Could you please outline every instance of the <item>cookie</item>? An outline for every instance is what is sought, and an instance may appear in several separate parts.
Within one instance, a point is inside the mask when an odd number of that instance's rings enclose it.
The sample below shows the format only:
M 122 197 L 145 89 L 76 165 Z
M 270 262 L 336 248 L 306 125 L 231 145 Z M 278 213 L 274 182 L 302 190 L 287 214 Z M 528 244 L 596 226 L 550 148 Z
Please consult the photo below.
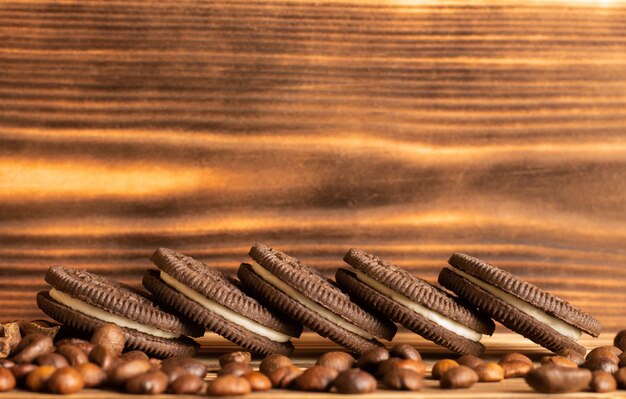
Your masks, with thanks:
M 375 337 L 391 340 L 395 334 L 397 328 L 394 324 L 384 318 L 372 315 L 356 304 L 330 281 L 314 269 L 305 265 L 295 258 L 262 244 L 254 244 L 249 253 L 251 261 L 240 266 L 237 275 L 244 290 L 271 308 L 304 325 L 321 335 L 357 353 L 382 345 Z
M 126 338 L 127 349 L 139 349 L 158 357 L 187 356 L 193 354 L 198 345 L 184 335 L 197 337 L 202 335 L 204 331 L 201 327 L 185 321 L 156 307 L 146 294 L 118 282 L 81 270 L 57 266 L 53 266 L 47 271 L 45 279 L 53 287 L 49 290 L 37 294 L 37 303 L 40 309 L 49 316 L 70 328 L 84 333 L 91 334 L 104 323 L 113 323 L 123 328 Z
M 344 261 L 355 269 L 350 270 L 339 269 L 336 274 L 337 284 L 357 302 L 382 314 L 388 315 L 391 319 L 423 337 L 460 354 L 472 354 L 480 357 L 484 351 L 484 346 L 479 342 L 483 334 L 491 335 L 496 327 L 491 319 L 465 306 L 458 299 L 451 296 L 442 290 L 400 268 L 373 255 L 357 249 L 352 249 L 344 256 Z
M 587 350 L 576 342 L 583 332 L 595 337 L 599 335 L 602 326 L 596 319 L 562 299 L 550 294 L 502 269 L 465 254 L 457 253 L 452 255 L 448 262 L 452 268 L 444 268 L 439 274 L 439 283 L 507 327 L 555 353 L 565 349 L 571 349 L 584 354 Z
M 301 325 L 292 321 L 278 317 L 254 299 L 242 292 L 234 283 L 233 279 L 210 267 L 190 257 L 165 248 L 159 248 L 150 259 L 160 270 L 147 270 L 142 281 L 145 288 L 150 291 L 155 301 L 168 309 L 181 315 L 256 354 L 266 356 L 272 354 L 289 354 L 294 350 L 290 338 L 300 336 L 302 329 Z

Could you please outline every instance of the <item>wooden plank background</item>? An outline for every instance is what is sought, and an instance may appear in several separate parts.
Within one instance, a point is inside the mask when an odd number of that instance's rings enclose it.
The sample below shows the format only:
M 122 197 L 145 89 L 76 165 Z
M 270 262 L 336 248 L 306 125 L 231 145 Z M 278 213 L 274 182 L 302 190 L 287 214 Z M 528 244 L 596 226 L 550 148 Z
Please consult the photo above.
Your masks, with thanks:
M 52 263 L 83 267 L 136 285 L 152 251 L 159 246 L 173 247 L 226 270 L 234 270 L 257 240 L 291 253 L 329 273 L 342 264 L 341 257 L 352 246 L 372 251 L 432 281 L 453 251 L 463 251 L 490 260 L 596 314 L 608 331 L 626 327 L 626 4 L 619 2 L 376 1 L 370 0 L 275 1 L 271 0 L 165 1 L 124 0 L 56 1 L 14 0 L 0 4 L 0 318 L 41 317 L 34 303 L 35 292 L 44 288 L 43 273 Z

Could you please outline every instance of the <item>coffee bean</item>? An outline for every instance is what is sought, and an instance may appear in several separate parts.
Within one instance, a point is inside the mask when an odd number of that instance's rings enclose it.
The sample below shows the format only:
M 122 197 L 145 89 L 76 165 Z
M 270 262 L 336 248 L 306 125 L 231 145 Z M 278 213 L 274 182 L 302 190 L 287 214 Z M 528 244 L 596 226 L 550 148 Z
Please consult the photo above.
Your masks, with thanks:
M 505 379 L 512 378 L 516 378 L 523 377 L 534 368 L 533 364 L 522 361 L 512 360 L 500 363 L 499 363 L 503 370 Z
M 39 356 L 52 352 L 54 348 L 52 339 L 45 335 L 38 333 L 32 333 L 23 338 L 15 349 L 12 359 L 15 363 L 31 363 Z
M 167 373 L 169 368 L 177 367 L 181 367 L 187 370 L 187 372 L 198 377 L 202 379 L 206 376 L 207 370 L 207 365 L 203 362 L 197 359 L 189 357 L 174 357 L 163 360 L 161 364 L 161 370 Z
M 85 352 L 81 350 L 78 346 L 70 345 L 64 345 L 57 348 L 57 352 L 62 355 L 66 358 L 70 366 L 77 366 L 77 365 L 89 362 L 89 359 Z
M 38 356 L 35 360 L 35 363 L 41 366 L 44 365 L 48 365 L 52 366 L 56 368 L 60 368 L 69 366 L 67 359 L 62 355 L 58 353 L 50 353 Z
M 384 361 L 390 358 L 389 352 L 384 348 L 374 348 L 365 351 L 362 353 L 357 361 L 356 366 L 357 367 L 365 371 L 372 373 L 376 372 L 380 364 Z
M 497 363 L 493 362 L 484 362 L 473 369 L 478 374 L 479 382 L 501 382 L 504 378 L 504 371 L 501 366 Z
M 376 390 L 377 384 L 376 380 L 370 373 L 357 369 L 350 369 L 338 375 L 333 384 L 334 389 L 339 393 L 346 394 L 357 394 L 373 392 Z
M 106 371 L 110 370 L 116 363 L 116 358 L 110 353 L 106 349 L 106 348 L 100 345 L 96 345 L 89 354 L 88 357 L 89 361 L 97 365 L 101 368 Z
M 550 365 L 544 365 L 530 371 L 525 378 L 526 382 L 534 389 L 539 392 L 546 393 L 558 393 L 577 392 L 587 388 L 592 378 L 592 374 L 588 369 L 562 367 Z
M 390 358 L 380 363 L 378 368 L 376 374 L 377 375 L 382 378 L 388 372 L 393 369 L 395 364 L 401 360 L 401 359 L 397 358 L 393 357 L 395 358 Z
M 466 366 L 470 368 L 474 368 L 479 365 L 483 363 L 483 360 L 473 355 L 464 355 L 455 360 L 459 365 Z
M 217 373 L 218 376 L 227 375 L 242 376 L 248 373 L 252 370 L 249 365 L 242 363 L 232 362 L 224 365 Z
M 0 392 L 3 392 L 11 390 L 16 386 L 16 380 L 13 374 L 9 369 L 4 367 L 0 367 Z
M 613 375 L 604 371 L 599 370 L 592 372 L 592 379 L 590 385 L 590 389 L 595 392 L 603 393 L 608 392 L 614 392 L 617 388 L 617 383 Z
M 65 338 L 55 342 L 55 347 L 60 347 L 64 345 L 71 345 L 79 347 L 84 352 L 89 355 L 94 346 L 93 344 L 88 341 L 82 339 L 76 338 Z
M 315 365 L 331 367 L 335 369 L 340 373 L 347 370 L 351 368 L 355 365 L 356 361 L 350 354 L 343 352 L 327 352 L 318 358 Z
M 626 367 L 626 352 L 623 352 L 623 353 L 619 355 L 619 361 L 618 365 L 621 369 L 621 367 Z
M 47 381 L 48 390 L 53 393 L 66 395 L 78 392 L 84 387 L 84 382 L 79 372 L 74 367 L 64 367 L 56 370 Z
M 313 366 L 305 371 L 293 381 L 292 386 L 296 389 L 306 391 L 317 391 L 322 392 L 328 390 L 335 379 L 338 375 L 338 371 L 336 369 L 325 366 Z
M 210 396 L 224 396 L 245 395 L 251 393 L 251 386 L 247 379 L 231 375 L 219 376 L 209 384 L 207 388 L 207 394 Z
M 168 381 L 170 385 L 171 384 L 177 380 L 179 378 L 184 375 L 190 374 L 187 370 L 181 367 L 175 366 L 176 367 L 172 366 L 165 369 L 161 369 L 161 371 L 165 372 L 168 377 Z
M 41 392 L 47 389 L 47 381 L 57 369 L 52 366 L 39 366 L 28 374 L 25 381 L 26 388 L 31 391 L 36 392 Z
M 460 366 L 449 369 L 446 373 L 441 376 L 440 381 L 440 387 L 443 389 L 461 389 L 468 388 L 474 385 L 479 380 L 479 376 L 472 368 L 465 366 L 460 365 Z
M 598 355 L 587 360 L 585 362 L 581 367 L 592 371 L 601 370 L 605 371 L 612 374 L 618 371 L 618 362 L 615 362 L 613 358 L 605 355 L 603 356 Z
M 247 379 L 251 386 L 252 391 L 266 391 L 272 388 L 272 383 L 270 379 L 264 374 L 259 371 L 252 371 L 242 376 Z
M 533 364 L 532 360 L 526 356 L 520 353 L 516 352 L 511 352 L 513 353 L 508 353 L 503 356 L 499 361 L 498 363 L 500 364 L 511 361 L 517 361 L 524 362 L 531 365 Z
M 383 380 L 385 384 L 389 389 L 415 391 L 421 389 L 423 382 L 423 376 L 421 376 L 416 372 L 410 369 L 402 368 L 395 368 L 385 374 Z
M 268 375 L 273 372 L 273 371 L 283 367 L 291 366 L 292 364 L 291 360 L 287 357 L 283 355 L 278 354 L 274 354 L 266 357 L 261 362 L 259 366 L 259 371 L 266 375 Z
M 138 359 L 120 363 L 118 366 L 117 366 L 110 370 L 108 374 L 108 378 L 111 383 L 115 385 L 121 385 L 125 384 L 128 380 L 136 376 L 150 371 L 152 367 L 151 363 L 147 360 L 143 359 Z
M 196 394 L 202 389 L 204 382 L 202 379 L 195 375 L 187 373 L 187 374 L 182 375 L 169 385 L 171 391 L 175 394 Z
M 420 361 L 408 359 L 403 359 L 393 364 L 392 368 L 396 369 L 409 369 L 415 371 L 419 376 L 423 378 L 425 374 L 426 368 L 425 364 L 420 360 Z
M 552 365 L 564 367 L 577 368 L 578 366 L 576 363 L 564 357 L 560 356 L 544 356 L 540 361 L 542 365 L 552 364 Z
M 422 358 L 418 350 L 410 345 L 406 344 L 398 344 L 391 348 L 390 353 L 391 357 L 397 357 L 403 359 L 421 361 Z
M 25 386 L 25 382 L 28 375 L 38 367 L 37 365 L 30 363 L 26 363 L 24 364 L 18 364 L 12 367 L 11 371 L 15 378 L 17 386 L 21 387 Z
M 443 374 L 445 374 L 449 369 L 460 366 L 455 360 L 449 359 L 441 359 L 435 363 L 432 369 L 432 379 L 439 380 Z
M 132 394 L 147 394 L 154 395 L 162 393 L 167 389 L 168 383 L 168 378 L 166 374 L 159 370 L 154 370 L 141 374 L 137 375 L 127 380 L 125 385 L 126 391 Z
M 617 333 L 614 339 L 614 346 L 618 348 L 623 351 L 626 351 L 626 329 L 622 330 Z
M 123 352 L 126 341 L 126 337 L 123 329 L 115 324 L 107 323 L 98 328 L 91 337 L 91 342 L 94 346 L 99 345 L 103 346 L 109 352 L 114 356 L 120 356 Z
M 250 365 L 251 359 L 251 353 L 249 352 L 238 351 L 234 352 L 226 353 L 218 358 L 220 366 L 221 367 L 228 363 L 234 362 L 241 363 L 248 365 Z
M 298 377 L 304 372 L 297 367 L 293 365 L 288 365 L 290 366 L 281 367 L 272 371 L 267 375 L 271 381 L 274 388 L 286 388 Z
M 614 375 L 619 387 L 622 389 L 626 389 L 626 367 L 624 368 L 620 368 Z
M 121 359 L 125 361 L 142 360 L 149 360 L 149 356 L 144 352 L 139 350 L 132 350 L 134 351 L 129 351 L 121 355 Z
M 93 388 L 101 386 L 107 379 L 107 375 L 105 371 L 95 364 L 89 362 L 87 363 L 80 364 L 74 367 L 80 374 L 84 382 L 84 386 L 87 388 Z
M 568 348 L 557 352 L 557 355 L 567 359 L 575 363 L 579 366 L 581 366 L 584 362 L 585 361 L 584 356 L 580 353 L 572 349 Z
M 601 346 L 595 348 L 588 353 L 586 357 L 587 360 L 594 357 L 598 356 L 602 357 L 603 356 L 607 356 L 612 358 L 613 357 L 613 355 L 618 358 L 620 354 L 621 356 L 622 350 L 614 346 Z

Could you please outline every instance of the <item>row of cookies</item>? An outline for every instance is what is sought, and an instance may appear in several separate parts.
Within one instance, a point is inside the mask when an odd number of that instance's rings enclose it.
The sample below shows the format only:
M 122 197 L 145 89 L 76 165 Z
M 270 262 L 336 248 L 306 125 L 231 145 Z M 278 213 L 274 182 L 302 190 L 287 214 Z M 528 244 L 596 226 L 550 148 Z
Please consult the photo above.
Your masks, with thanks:
M 250 260 L 240 266 L 235 279 L 190 257 L 165 248 L 158 249 L 150 259 L 158 269 L 147 269 L 142 282 L 151 295 L 85 271 L 54 266 L 48 272 L 45 279 L 53 288 L 37 295 L 38 306 L 49 316 L 71 328 L 90 333 L 104 323 L 115 323 L 124 329 L 129 345 L 161 357 L 190 354 L 197 344 L 187 337 L 199 337 L 208 329 L 257 354 L 289 353 L 294 349 L 290 338 L 299 336 L 304 326 L 356 353 L 383 345 L 379 339 L 391 341 L 397 330 L 395 322 L 434 342 L 460 354 L 482 355 L 484 348 L 480 341 L 483 334 L 491 335 L 495 328 L 492 318 L 554 352 L 568 349 L 583 353 L 585 349 L 574 341 L 584 332 L 597 337 L 601 327 L 597 320 L 566 302 L 496 267 L 466 255 L 454 254 L 439 276 L 439 284 L 455 293 L 457 297 L 380 258 L 357 249 L 351 249 L 343 259 L 351 268 L 339 268 L 333 282 L 293 257 L 262 244 L 255 244 L 249 252 Z

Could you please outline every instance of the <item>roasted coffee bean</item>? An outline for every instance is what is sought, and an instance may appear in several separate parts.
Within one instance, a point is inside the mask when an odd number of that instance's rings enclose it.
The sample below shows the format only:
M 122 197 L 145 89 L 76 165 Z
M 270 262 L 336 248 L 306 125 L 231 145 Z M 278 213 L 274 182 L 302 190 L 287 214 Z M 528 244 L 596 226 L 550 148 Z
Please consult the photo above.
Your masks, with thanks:
M 264 374 L 258 371 L 252 371 L 242 376 L 247 379 L 251 386 L 252 391 L 266 391 L 272 388 L 272 383 L 270 379 Z
M 274 388 L 286 388 L 298 377 L 304 372 L 297 367 L 293 365 L 288 365 L 290 366 L 281 367 L 272 371 L 267 375 L 271 381 Z
M 534 389 L 539 392 L 546 393 L 558 393 L 577 392 L 587 388 L 592 378 L 592 372 L 586 369 L 561 367 L 550 365 L 545 365 L 532 370 L 525 377 L 526 382 Z
M 465 366 L 460 365 L 460 366 L 449 369 L 446 373 L 441 376 L 440 381 L 440 387 L 443 389 L 461 389 L 468 388 L 474 385 L 479 379 L 478 375 L 472 368 Z
M 152 369 L 152 365 L 148 360 L 142 359 L 134 360 L 120 363 L 119 365 L 109 371 L 108 379 L 112 384 L 117 385 L 121 385 L 125 384 L 128 380 L 136 376 L 147 372 Z
M 512 360 L 508 361 L 499 363 L 503 370 L 505 379 L 512 378 L 516 378 L 523 377 L 534 368 L 533 363 L 529 363 L 522 361 Z
M 89 363 L 78 364 L 75 368 L 80 374 L 84 382 L 84 386 L 87 388 L 93 388 L 97 387 L 101 385 L 106 381 L 107 377 L 106 372 L 97 365 L 93 363 L 87 362 Z
M 78 346 L 70 345 L 64 345 L 57 348 L 57 352 L 62 355 L 66 358 L 70 366 L 74 367 L 80 364 L 89 362 L 89 359 L 85 352 L 81 350 Z
M 333 384 L 334 389 L 339 393 L 346 394 L 357 394 L 373 392 L 376 390 L 377 384 L 376 380 L 370 373 L 357 369 L 350 369 L 338 375 Z
M 248 373 L 252 370 L 249 365 L 242 363 L 231 362 L 224 365 L 217 373 L 218 376 L 227 375 L 242 376 Z
M 456 361 L 459 365 L 468 366 L 466 367 L 474 368 L 479 365 L 483 363 L 483 360 L 473 355 L 466 355 L 459 357 Z
M 617 388 L 617 383 L 613 375 L 604 371 L 598 370 L 592 373 L 592 378 L 591 382 L 589 386 L 592 391 L 602 393 L 615 391 Z
M 498 363 L 500 364 L 511 361 L 517 361 L 524 362 L 531 365 L 533 364 L 532 360 L 526 356 L 520 353 L 516 352 L 511 352 L 513 353 L 508 353 L 501 358 Z
M 9 369 L 4 367 L 0 367 L 0 392 L 4 392 L 13 389 L 16 385 L 16 380 L 13 374 Z
M 261 362 L 259 366 L 259 371 L 266 375 L 268 375 L 273 372 L 273 371 L 283 367 L 291 366 L 292 364 L 291 360 L 287 357 L 283 355 L 278 354 L 274 354 L 266 357 Z
M 19 364 L 24 363 L 31 363 L 39 356 L 52 352 L 54 348 L 52 339 L 45 335 L 38 333 L 32 333 L 23 338 L 15 349 L 15 353 L 12 358 L 14 362 Z
M 94 346 L 93 344 L 88 341 L 82 339 L 76 338 L 65 338 L 55 342 L 55 347 L 60 347 L 64 345 L 71 345 L 79 347 L 84 352 L 89 355 Z
M 579 366 L 581 366 L 584 362 L 585 361 L 584 356 L 580 353 L 572 349 L 567 348 L 558 352 L 557 351 L 557 355 L 565 358 L 575 363 Z
M 134 350 L 121 354 L 121 359 L 125 361 L 142 360 L 149 360 L 149 356 L 144 352 L 139 350 Z
M 575 368 L 579 367 L 578 366 L 575 362 L 561 356 L 544 356 L 540 361 L 542 365 L 546 365 L 551 364 L 557 366 Z
M 40 366 L 33 370 L 27 375 L 25 384 L 27 389 L 34 392 L 41 392 L 47 389 L 47 381 L 57 369 L 52 366 Z
M 619 359 L 620 360 L 618 364 L 619 367 L 626 367 L 626 352 L 622 352 L 624 353 L 620 354 Z
M 443 374 L 445 374 L 449 369 L 460 366 L 455 360 L 449 359 L 441 359 L 435 363 L 432 369 L 432 379 L 439 380 Z
M 28 375 L 38 367 L 37 365 L 30 363 L 23 364 L 18 364 L 12 367 L 11 370 L 16 380 L 17 387 L 21 387 L 25 386 L 25 382 Z
M 622 330 L 617 333 L 614 339 L 614 346 L 618 348 L 623 351 L 626 351 L 626 329 Z
M 374 348 L 365 351 L 362 353 L 357 361 L 356 366 L 357 367 L 365 371 L 372 373 L 376 372 L 381 363 L 386 360 L 390 358 L 389 352 L 384 348 Z
M 319 357 L 316 362 L 316 365 L 330 367 L 335 369 L 340 373 L 347 370 L 351 368 L 355 365 L 356 361 L 350 354 L 343 352 L 336 352 L 328 352 Z
M 393 364 L 392 368 L 403 369 L 409 369 L 414 371 L 423 378 L 425 374 L 426 368 L 425 364 L 421 360 L 419 361 L 408 359 L 403 359 Z
M 161 370 L 167 373 L 169 368 L 177 367 L 181 367 L 187 370 L 191 374 L 196 376 L 202 379 L 206 376 L 207 370 L 207 365 L 203 362 L 197 359 L 189 357 L 173 357 L 163 360 L 161 363 Z
M 306 391 L 317 391 L 322 392 L 328 390 L 335 379 L 338 375 L 338 371 L 336 369 L 325 366 L 313 366 L 305 371 L 293 381 L 292 386 L 296 389 Z
M 484 362 L 476 366 L 473 370 L 478 374 L 479 382 L 498 382 L 504 380 L 504 372 L 502 368 L 498 363 L 492 362 Z
M 385 384 L 389 389 L 415 391 L 421 389 L 423 382 L 423 377 L 411 369 L 401 368 L 395 368 L 385 374 L 383 380 Z
M 421 361 L 422 358 L 418 350 L 410 345 L 406 344 L 398 344 L 391 348 L 390 352 L 390 356 L 399 358 L 403 359 Z
M 247 379 L 231 375 L 219 376 L 209 384 L 207 388 L 207 394 L 210 396 L 226 396 L 245 395 L 251 393 L 251 386 Z
M 80 373 L 74 367 L 64 367 L 56 370 L 47 381 L 47 387 L 49 391 L 53 393 L 66 395 L 78 392 L 84 387 L 84 382 Z
M 622 350 L 614 346 L 601 346 L 595 348 L 588 353 L 586 357 L 587 360 L 594 357 L 598 356 L 602 357 L 603 356 L 607 356 L 607 354 L 609 354 L 608 356 L 612 358 L 611 354 L 616 356 L 614 357 L 619 357 L 619 356 L 622 352 Z
M 107 323 L 98 328 L 91 337 L 91 343 L 95 346 L 100 345 L 106 348 L 106 350 L 114 356 L 120 356 L 124 349 L 126 341 L 126 337 L 122 328 L 114 324 Z
M 177 366 L 175 367 L 171 366 L 173 367 L 169 367 L 166 369 L 161 369 L 161 371 L 165 372 L 168 377 L 168 381 L 170 385 L 171 384 L 177 380 L 179 378 L 184 375 L 190 374 L 186 369 Z
M 58 353 L 50 353 L 38 356 L 35 360 L 35 363 L 41 366 L 44 365 L 48 365 L 52 366 L 56 368 L 60 368 L 69 366 L 67 359 L 62 355 Z
M 235 351 L 237 352 L 233 352 L 227 353 L 219 357 L 219 361 L 220 367 L 223 367 L 225 364 L 233 362 L 242 363 L 250 366 L 251 358 L 251 352 Z
M 615 378 L 620 389 L 626 389 L 626 367 L 624 368 L 620 368 L 614 375 Z
M 106 371 L 110 370 L 115 364 L 117 358 L 107 351 L 106 348 L 100 345 L 96 345 L 92 350 L 88 356 L 89 361 L 97 365 L 101 368 Z
M 592 371 L 601 370 L 605 371 L 612 374 L 618 371 L 618 362 L 615 362 L 613 358 L 608 356 L 602 356 L 598 355 L 585 361 L 585 362 L 581 367 Z
M 168 383 L 168 378 L 166 374 L 159 370 L 154 370 L 141 374 L 137 375 L 127 380 L 125 385 L 126 391 L 132 394 L 145 394 L 154 395 L 162 393 L 167 389 Z
M 187 373 L 187 374 L 182 375 L 169 385 L 171 392 L 175 394 L 196 394 L 202 389 L 204 382 L 202 379 L 195 375 Z M 267 382 L 270 384 L 270 388 L 272 383 Z

